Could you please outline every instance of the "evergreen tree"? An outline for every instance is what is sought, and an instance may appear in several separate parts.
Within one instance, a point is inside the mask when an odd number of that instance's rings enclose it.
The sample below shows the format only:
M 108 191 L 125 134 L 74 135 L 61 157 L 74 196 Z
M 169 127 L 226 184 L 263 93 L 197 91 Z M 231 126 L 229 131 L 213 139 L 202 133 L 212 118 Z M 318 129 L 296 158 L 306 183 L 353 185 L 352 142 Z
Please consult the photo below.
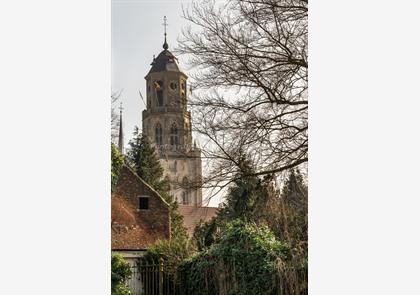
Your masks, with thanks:
M 240 219 L 246 222 L 262 223 L 269 197 L 271 177 L 260 178 L 256 175 L 251 162 L 246 156 L 242 156 L 239 162 L 239 170 L 234 179 L 233 183 L 230 187 L 225 197 L 225 201 L 219 210 L 217 216 L 211 220 L 199 226 L 195 229 L 194 236 L 198 249 L 202 250 L 211 246 L 212 244 L 217 242 L 226 228 L 226 224 L 236 219 Z
M 240 164 L 241 168 L 227 194 L 224 203 L 215 218 L 195 228 L 194 236 L 197 247 L 200 251 L 207 250 L 220 243 L 229 222 L 239 219 L 248 223 L 254 223 L 260 226 L 267 225 L 276 237 L 280 241 L 290 249 L 291 259 L 287 264 L 289 268 L 295 270 L 303 279 L 299 284 L 306 287 L 307 257 L 307 187 L 299 170 L 293 169 L 288 172 L 287 178 L 281 191 L 273 184 L 271 175 L 263 178 L 257 177 L 250 161 L 244 158 Z
M 288 177 L 281 193 L 280 211 L 281 213 L 277 224 L 279 228 L 275 231 L 279 233 L 282 240 L 287 240 L 293 251 L 295 251 L 296 255 L 303 257 L 307 257 L 307 241 L 308 237 L 307 233 L 308 227 L 308 195 L 307 186 L 304 182 L 302 175 L 298 169 L 292 169 L 289 173 Z
M 129 147 L 127 151 L 126 159 L 129 165 L 134 169 L 136 173 L 165 199 L 170 206 L 171 228 L 171 234 L 173 239 L 187 239 L 188 236 L 183 225 L 183 217 L 177 212 L 178 205 L 177 203 L 170 194 L 168 184 L 163 178 L 163 168 L 160 163 L 154 148 L 150 143 L 146 135 L 141 134 L 138 127 L 135 127 L 134 136 L 129 143 Z
M 120 170 L 124 163 L 124 159 L 117 148 L 114 144 L 111 144 L 111 192 L 117 183 Z
M 259 205 L 265 198 L 267 182 L 254 175 L 255 171 L 251 165 L 251 162 L 243 156 L 239 164 L 240 169 L 236 176 L 232 186 L 230 187 L 226 196 L 226 200 L 219 214 L 220 218 L 231 221 L 238 218 L 248 221 L 256 221 L 257 216 L 259 215 L 258 210 Z
M 271 226 L 281 240 L 288 244 L 292 255 L 292 267 L 298 270 L 306 278 L 307 278 L 308 249 L 308 192 L 307 187 L 299 170 L 297 169 L 291 169 L 281 193 L 280 204 L 280 209 L 278 214 L 271 214 L 273 222 Z M 307 285 L 307 279 L 306 279 L 301 282 L 302 285 Z
M 134 169 L 138 176 L 139 176 L 151 186 L 164 197 L 166 197 L 167 191 L 167 186 L 162 178 L 163 178 L 163 169 L 159 162 L 158 156 L 156 154 L 155 149 L 151 145 L 147 137 L 143 135 L 139 132 L 139 129 L 136 125 L 133 139 L 129 143 L 129 148 L 127 152 L 126 158 L 128 162 Z
M 297 169 L 292 169 L 289 173 L 288 177 L 282 191 L 282 197 L 286 198 L 293 204 L 298 206 L 304 204 L 307 197 L 307 187 L 299 170 Z
M 290 170 L 281 192 L 274 186 L 272 176 L 266 176 L 262 178 L 255 176 L 255 171 L 247 158 L 243 156 L 239 166 L 240 170 L 235 178 L 234 183 L 229 189 L 224 202 L 216 217 L 212 220 L 197 227 L 194 234 L 198 249 L 206 249 L 218 240 L 225 227 L 225 223 L 238 219 L 259 224 L 266 224 L 273 231 L 277 238 L 286 243 L 297 252 L 301 255 L 305 256 L 307 251 L 307 187 L 299 170 L 295 169 Z

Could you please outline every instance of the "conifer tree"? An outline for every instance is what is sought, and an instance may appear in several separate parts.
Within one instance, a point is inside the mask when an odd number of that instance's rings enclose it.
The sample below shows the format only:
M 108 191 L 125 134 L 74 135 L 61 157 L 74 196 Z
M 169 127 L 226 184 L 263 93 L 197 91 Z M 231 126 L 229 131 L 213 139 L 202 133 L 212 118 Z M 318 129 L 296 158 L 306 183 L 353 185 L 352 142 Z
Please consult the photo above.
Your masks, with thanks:
M 237 218 L 249 221 L 255 221 L 258 214 L 258 207 L 259 203 L 263 202 L 264 196 L 265 194 L 266 182 L 254 175 L 255 171 L 252 166 L 250 161 L 243 155 L 239 164 L 240 169 L 236 176 L 232 186 L 230 187 L 226 196 L 226 199 L 220 212 L 219 216 L 228 221 L 231 221 Z
M 124 163 L 124 159 L 117 148 L 114 144 L 111 144 L 111 191 L 112 191 L 118 180 L 118 178 L 120 170 Z
M 248 222 L 253 222 L 259 224 L 266 224 L 275 233 L 276 237 L 287 244 L 302 256 L 306 256 L 307 250 L 307 187 L 299 170 L 295 169 L 290 170 L 281 192 L 274 186 L 272 176 L 268 175 L 262 178 L 255 175 L 255 171 L 251 163 L 246 156 L 242 156 L 239 164 L 240 170 L 237 174 L 232 186 L 229 189 L 224 202 L 216 217 L 212 220 L 196 228 L 194 235 L 198 249 L 204 249 L 216 242 L 226 223 L 236 219 L 241 219 Z
M 163 168 L 160 163 L 154 148 L 150 143 L 146 135 L 141 134 L 138 127 L 136 125 L 133 137 L 129 143 L 129 147 L 127 151 L 126 159 L 128 163 L 135 171 L 139 177 L 140 177 L 161 195 L 170 205 L 171 229 L 171 235 L 173 239 L 184 239 L 189 238 L 183 225 L 183 217 L 177 212 L 178 205 L 169 192 L 168 184 L 166 182 L 163 178 Z
M 307 241 L 308 237 L 307 233 L 308 227 L 308 196 L 307 185 L 304 183 L 302 175 L 298 169 L 292 169 L 289 174 L 281 193 L 280 204 L 280 211 L 281 213 L 278 220 L 278 227 L 277 231 L 282 239 L 287 241 L 295 251 L 299 253 L 298 255 L 307 257 Z
M 147 137 L 143 135 L 139 132 L 139 129 L 136 125 L 133 139 L 129 143 L 129 148 L 127 152 L 126 158 L 128 162 L 134 169 L 138 176 L 139 176 L 163 196 L 166 197 L 167 192 L 165 183 L 163 179 L 163 169 L 159 162 L 158 158 L 154 149 L 151 145 Z
M 246 222 L 260 223 L 264 221 L 265 213 L 268 206 L 267 203 L 269 199 L 270 185 L 271 178 L 267 176 L 262 179 L 255 175 L 255 171 L 250 160 L 244 155 L 242 155 L 238 164 L 239 170 L 236 174 L 233 183 L 229 188 L 224 201 L 216 217 L 204 224 L 196 228 L 194 235 L 198 248 L 202 250 L 217 242 L 222 232 L 225 230 L 226 224 L 236 219 L 240 219 Z
M 303 180 L 303 178 L 299 170 L 297 169 L 292 169 L 289 173 L 288 177 L 282 191 L 282 197 L 286 198 L 291 202 L 296 205 L 302 205 L 302 202 L 305 202 L 305 199 L 307 199 L 307 187 Z

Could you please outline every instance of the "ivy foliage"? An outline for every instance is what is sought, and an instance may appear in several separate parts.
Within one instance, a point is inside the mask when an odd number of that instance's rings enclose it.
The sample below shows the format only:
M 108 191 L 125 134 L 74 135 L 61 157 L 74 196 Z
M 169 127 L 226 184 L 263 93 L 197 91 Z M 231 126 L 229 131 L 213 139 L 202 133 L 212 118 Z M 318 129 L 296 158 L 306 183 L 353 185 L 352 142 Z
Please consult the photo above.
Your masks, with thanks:
M 237 175 L 236 179 L 233 184 L 229 189 L 224 202 L 216 217 L 209 221 L 201 225 L 195 229 L 194 236 L 198 249 L 202 250 L 217 242 L 227 223 L 233 220 L 238 219 L 259 224 L 265 224 L 270 228 L 278 239 L 287 244 L 302 256 L 307 256 L 307 231 L 308 227 L 307 222 L 308 198 L 307 187 L 299 170 L 293 169 L 289 171 L 282 190 L 279 190 L 273 185 L 272 178 L 268 176 L 262 179 L 256 176 L 252 167 L 247 160 L 243 160 L 242 169 Z
M 281 243 L 289 248 L 291 259 L 286 261 L 279 277 L 287 287 L 298 292 L 307 290 L 308 240 L 307 232 L 308 226 L 307 187 L 299 170 L 295 169 L 290 170 L 281 191 L 275 187 L 270 177 L 260 178 L 254 175 L 252 167 L 245 160 L 241 171 L 237 176 L 235 181 L 229 190 L 226 199 L 218 213 L 213 219 L 197 227 L 194 233 L 194 237 L 198 250 L 205 251 L 220 242 L 228 225 L 232 220 L 239 219 L 243 221 L 267 226 Z
M 111 191 L 113 190 L 118 180 L 120 170 L 124 163 L 124 159 L 122 155 L 120 153 L 117 147 L 113 144 L 111 144 Z
M 206 250 L 182 263 L 179 269 L 182 282 L 181 284 L 184 294 L 197 295 L 214 295 L 218 294 L 237 295 L 276 294 L 276 278 L 279 263 L 290 258 L 287 247 L 275 238 L 274 234 L 265 226 L 260 227 L 252 223 L 247 223 L 241 220 L 236 220 L 227 224 L 226 229 L 221 236 L 219 241 Z
M 131 277 L 131 271 L 129 263 L 124 260 L 120 254 L 112 253 L 111 256 L 111 295 L 130 295 L 132 294 L 125 284 L 125 281 Z
M 217 242 L 220 238 L 221 234 L 226 226 L 226 223 L 216 216 L 210 220 L 196 227 L 193 236 L 196 246 L 199 251 L 203 251 L 207 249 L 212 245 Z

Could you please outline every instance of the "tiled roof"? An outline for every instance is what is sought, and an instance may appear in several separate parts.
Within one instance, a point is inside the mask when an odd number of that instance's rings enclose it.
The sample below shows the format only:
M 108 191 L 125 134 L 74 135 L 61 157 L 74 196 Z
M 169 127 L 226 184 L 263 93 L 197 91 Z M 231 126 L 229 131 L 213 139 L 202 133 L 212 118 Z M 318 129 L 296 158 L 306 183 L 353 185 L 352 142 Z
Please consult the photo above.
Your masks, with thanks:
M 163 50 L 154 60 L 151 65 L 152 65 L 152 67 L 149 72 L 149 74 L 155 72 L 168 71 L 181 72 L 181 71 L 176 61 L 176 57 L 169 51 L 167 50 Z
M 216 207 L 202 207 L 182 205 L 179 205 L 178 208 L 179 213 L 184 216 L 184 225 L 186 228 L 189 235 L 192 235 L 196 226 L 202 222 L 206 222 L 216 215 L 218 208 Z
M 111 246 L 113 250 L 140 250 L 147 249 L 149 245 L 160 239 L 166 239 L 165 233 L 156 231 L 150 228 L 146 223 L 141 220 L 135 205 L 130 202 L 130 200 L 119 196 L 113 196 L 111 199 Z

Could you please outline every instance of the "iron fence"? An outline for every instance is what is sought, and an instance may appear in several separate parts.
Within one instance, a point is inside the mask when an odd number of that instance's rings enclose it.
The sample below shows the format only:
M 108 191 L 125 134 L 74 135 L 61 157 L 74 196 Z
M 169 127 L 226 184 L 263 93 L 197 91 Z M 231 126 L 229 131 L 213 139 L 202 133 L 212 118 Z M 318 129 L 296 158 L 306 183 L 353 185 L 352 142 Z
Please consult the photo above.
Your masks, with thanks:
M 176 282 L 176 268 L 160 260 L 158 263 L 152 263 L 139 261 L 136 265 L 132 265 L 131 268 L 132 274 L 130 279 L 125 283 L 135 295 L 179 295 L 179 288 Z
M 165 262 L 162 259 L 157 262 L 148 262 L 140 261 L 136 264 L 131 266 L 132 275 L 130 279 L 125 282 L 134 295 L 175 295 L 188 294 L 200 292 L 200 294 L 229 294 L 229 288 L 237 285 L 241 285 L 236 278 L 222 274 L 206 278 L 206 284 L 208 289 L 204 290 L 191 290 L 189 280 L 183 272 L 178 271 L 176 267 Z M 272 290 L 269 294 L 284 295 L 308 295 L 307 282 L 307 271 L 294 267 L 286 267 L 281 269 L 278 273 L 274 275 L 272 282 Z M 226 288 L 221 288 L 222 285 Z

